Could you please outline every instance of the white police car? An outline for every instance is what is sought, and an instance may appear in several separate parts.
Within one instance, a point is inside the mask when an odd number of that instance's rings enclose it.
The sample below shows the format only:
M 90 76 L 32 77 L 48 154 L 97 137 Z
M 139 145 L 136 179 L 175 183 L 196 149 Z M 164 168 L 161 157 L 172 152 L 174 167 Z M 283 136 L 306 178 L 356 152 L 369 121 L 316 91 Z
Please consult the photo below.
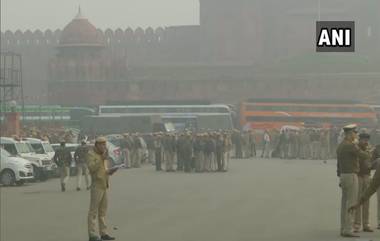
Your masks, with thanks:
M 46 180 L 53 172 L 53 164 L 51 160 L 48 155 L 44 154 L 37 154 L 31 146 L 30 144 L 23 140 L 16 138 L 4 137 L 0 137 L 0 146 L 10 153 L 13 156 L 17 156 L 28 160 L 32 163 L 33 171 L 35 179 L 40 180 Z
M 0 183 L 5 186 L 10 186 L 15 184 L 20 185 L 24 184 L 26 180 L 30 180 L 34 178 L 33 173 L 32 163 L 25 159 L 19 157 L 13 156 L 8 152 L 0 147 Z

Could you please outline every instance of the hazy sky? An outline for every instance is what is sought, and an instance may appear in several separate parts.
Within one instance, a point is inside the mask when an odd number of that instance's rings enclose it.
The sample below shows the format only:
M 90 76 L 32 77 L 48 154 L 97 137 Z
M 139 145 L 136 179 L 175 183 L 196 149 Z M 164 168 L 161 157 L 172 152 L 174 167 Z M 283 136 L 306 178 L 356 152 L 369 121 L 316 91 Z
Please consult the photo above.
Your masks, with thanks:
M 83 13 L 94 25 L 101 29 L 110 28 L 115 29 L 119 27 L 123 29 L 130 27 L 134 28 L 139 27 L 180 25 L 199 24 L 199 0 L 1 0 L 1 31 L 22 29 L 20 30 L 33 29 L 31 30 L 39 29 L 44 30 L 48 28 L 53 29 L 62 28 L 77 14 L 79 4 Z

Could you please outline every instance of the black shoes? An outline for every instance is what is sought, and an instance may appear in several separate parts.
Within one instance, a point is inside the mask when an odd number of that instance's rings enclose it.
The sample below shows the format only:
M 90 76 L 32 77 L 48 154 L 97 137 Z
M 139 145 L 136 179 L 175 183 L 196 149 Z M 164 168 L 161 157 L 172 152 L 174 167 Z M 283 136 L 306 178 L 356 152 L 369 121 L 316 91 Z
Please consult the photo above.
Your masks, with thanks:
M 81 190 L 78 186 L 76 189 L 76 191 L 80 191 Z
M 90 236 L 89 241 L 102 241 L 102 239 L 100 239 L 97 237 L 91 237 Z
M 61 184 L 61 191 L 64 192 L 66 191 L 65 186 L 65 184 Z
M 106 235 L 101 236 L 101 240 L 105 241 L 106 240 L 115 240 L 115 238 L 110 236 L 108 234 Z

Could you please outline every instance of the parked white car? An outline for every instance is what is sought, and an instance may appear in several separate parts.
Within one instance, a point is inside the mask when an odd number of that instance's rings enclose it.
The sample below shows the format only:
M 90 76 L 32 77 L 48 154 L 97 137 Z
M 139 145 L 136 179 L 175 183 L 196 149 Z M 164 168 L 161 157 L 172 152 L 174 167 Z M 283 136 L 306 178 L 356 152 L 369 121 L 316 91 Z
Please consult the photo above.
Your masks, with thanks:
M 20 185 L 24 184 L 26 180 L 30 180 L 34 178 L 33 174 L 33 170 L 32 163 L 25 159 L 19 157 L 13 156 L 8 152 L 0 147 L 0 183 L 5 186 L 10 186 L 15 184 Z
M 17 156 L 28 160 L 32 163 L 33 171 L 35 179 L 40 180 L 45 180 L 52 175 L 54 166 L 51 160 L 48 155 L 44 154 L 37 154 L 34 150 L 30 144 L 23 140 L 16 139 L 7 137 L 0 137 L 0 146 L 4 148 L 7 151 L 13 156 Z
M 53 159 L 55 152 L 51 145 L 48 141 L 41 140 L 36 138 L 26 138 L 22 139 L 24 140 L 32 146 L 36 154 L 46 154 L 50 159 L 51 160 Z

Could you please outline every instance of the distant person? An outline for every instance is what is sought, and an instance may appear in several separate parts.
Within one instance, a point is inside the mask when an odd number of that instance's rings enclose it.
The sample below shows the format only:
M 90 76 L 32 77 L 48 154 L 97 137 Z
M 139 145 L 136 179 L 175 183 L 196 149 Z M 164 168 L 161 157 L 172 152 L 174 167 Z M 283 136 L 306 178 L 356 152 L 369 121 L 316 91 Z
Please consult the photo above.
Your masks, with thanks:
M 64 192 L 66 191 L 66 185 L 69 179 L 70 173 L 70 166 L 72 161 L 72 157 L 70 151 L 66 148 L 66 144 L 65 141 L 61 141 L 60 146 L 56 151 L 53 158 L 54 164 L 55 162 L 57 166 L 60 174 L 60 177 L 61 191 Z
M 369 143 L 370 135 L 366 133 L 361 133 L 359 136 L 359 146 L 361 150 L 369 154 L 363 158 L 359 158 L 360 170 L 358 174 L 359 192 L 359 198 L 363 194 L 370 184 L 371 178 L 370 174 L 372 165 L 371 161 L 371 149 Z M 355 225 L 355 232 L 359 232 L 362 225 L 362 227 L 364 232 L 373 232 L 373 231 L 369 224 L 369 206 L 370 204 L 368 199 L 361 207 L 356 210 Z
M 86 159 L 88 151 L 88 147 L 85 140 L 82 140 L 80 145 L 76 150 L 74 154 L 74 159 L 76 164 L 77 174 L 77 189 L 75 190 L 80 191 L 81 189 L 82 179 L 83 175 L 85 176 L 85 180 L 86 188 L 88 191 L 90 188 L 90 183 L 89 176 Z
M 270 156 L 271 137 L 268 131 L 269 130 L 265 130 L 263 137 L 263 148 L 261 156 L 261 158 L 269 158 Z

